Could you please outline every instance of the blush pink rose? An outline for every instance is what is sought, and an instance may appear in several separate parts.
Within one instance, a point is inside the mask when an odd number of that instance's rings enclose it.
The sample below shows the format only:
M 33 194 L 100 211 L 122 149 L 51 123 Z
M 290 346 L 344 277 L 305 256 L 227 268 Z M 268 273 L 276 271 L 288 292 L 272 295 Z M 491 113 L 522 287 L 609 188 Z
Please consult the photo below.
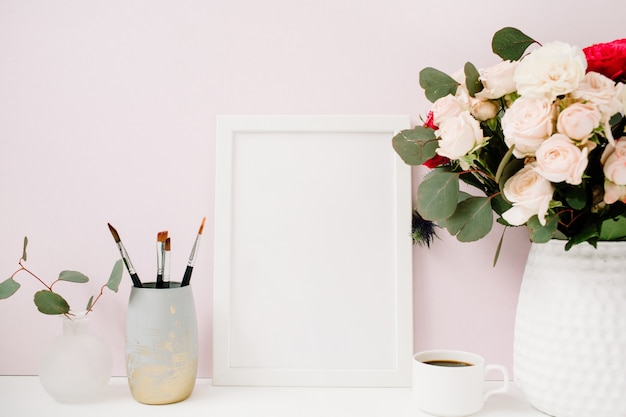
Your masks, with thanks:
M 602 156 L 603 170 L 605 177 L 605 188 L 604 203 L 611 204 L 619 200 L 626 203 L 626 140 L 622 138 L 616 141 L 614 145 L 609 145 Z
M 503 132 L 505 137 L 505 142 L 509 148 L 515 146 L 513 153 L 517 158 L 523 158 L 527 156 L 534 156 L 535 152 L 542 142 L 552 135 L 554 128 L 555 107 L 551 101 L 544 99 L 537 99 L 520 97 L 508 108 L 501 120 Z
M 482 130 L 479 123 L 468 111 L 464 111 L 456 117 L 448 120 L 436 131 L 436 135 L 440 138 L 439 145 L 436 151 L 440 156 L 446 157 L 452 160 L 457 160 L 465 156 L 470 153 L 485 142 Z
M 513 207 L 502 214 L 502 216 L 510 225 L 519 226 L 525 224 L 532 216 L 537 215 L 539 220 L 542 225 L 547 224 L 545 220 L 554 191 L 552 183 L 539 174 L 535 169 L 533 164 L 528 164 L 506 181 L 503 190 L 504 195 L 507 200 L 512 203 Z
M 572 185 L 577 185 L 581 184 L 583 175 L 588 163 L 587 155 L 589 150 L 585 147 L 581 149 L 568 137 L 562 134 L 558 133 L 552 136 L 541 144 L 536 153 L 536 171 L 545 178 L 554 183 L 565 182 Z
M 574 103 L 562 111 L 557 118 L 557 131 L 576 141 L 582 141 L 590 137 L 595 129 L 600 126 L 601 116 L 600 112 L 596 106 L 590 103 Z

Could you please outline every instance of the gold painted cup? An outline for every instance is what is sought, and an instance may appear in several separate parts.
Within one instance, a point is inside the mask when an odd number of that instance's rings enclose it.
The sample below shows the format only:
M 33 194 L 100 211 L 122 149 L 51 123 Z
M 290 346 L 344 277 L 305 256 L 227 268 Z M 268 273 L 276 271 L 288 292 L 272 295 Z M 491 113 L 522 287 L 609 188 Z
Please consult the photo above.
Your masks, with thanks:
M 169 404 L 184 400 L 190 396 L 194 388 L 197 375 L 198 351 L 197 321 L 191 285 L 181 287 L 179 283 L 171 282 L 169 288 L 155 288 L 155 283 L 145 283 L 142 288 L 133 287 L 131 290 L 126 321 L 126 370 L 131 394 L 138 402 L 146 404 Z

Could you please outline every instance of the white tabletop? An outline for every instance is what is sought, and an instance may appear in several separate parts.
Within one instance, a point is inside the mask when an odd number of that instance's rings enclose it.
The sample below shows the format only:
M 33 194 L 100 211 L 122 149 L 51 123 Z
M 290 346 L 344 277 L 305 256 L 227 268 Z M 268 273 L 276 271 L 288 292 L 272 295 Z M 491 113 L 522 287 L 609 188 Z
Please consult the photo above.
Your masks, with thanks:
M 37 376 L 0 376 L 0 417 L 40 416 L 53 417 L 144 417 L 172 416 L 181 417 L 240 417 L 264 416 L 281 417 L 405 417 L 419 417 L 428 415 L 412 409 L 410 388 L 310 388 L 288 387 L 235 387 L 213 386 L 210 379 L 198 379 L 193 394 L 187 400 L 175 404 L 155 406 L 140 404 L 132 398 L 125 377 L 112 378 L 100 400 L 79 404 L 60 404 L 50 397 L 42 388 Z M 538 417 L 544 415 L 530 407 L 523 399 L 518 389 L 513 385 L 508 394 L 490 396 L 483 410 L 473 416 L 479 417 Z

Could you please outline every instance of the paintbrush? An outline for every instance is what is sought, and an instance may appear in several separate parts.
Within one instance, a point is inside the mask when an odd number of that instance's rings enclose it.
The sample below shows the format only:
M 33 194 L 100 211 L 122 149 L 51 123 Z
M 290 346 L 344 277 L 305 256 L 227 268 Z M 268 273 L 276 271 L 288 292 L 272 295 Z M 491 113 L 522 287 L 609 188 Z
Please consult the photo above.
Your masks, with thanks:
M 157 239 L 156 247 L 157 255 L 157 269 L 156 288 L 163 288 L 163 276 L 164 254 L 164 248 L 165 242 L 168 236 L 168 231 L 162 231 L 157 233 Z
M 170 262 L 171 256 L 170 258 L 171 241 L 168 236 L 164 244 L 164 251 L 163 274 L 163 288 L 169 288 L 170 284 Z
M 130 276 L 132 280 L 134 286 L 140 288 L 143 286 L 137 274 L 136 273 L 128 254 L 122 242 L 118 233 L 114 227 L 108 222 L 108 226 L 113 237 L 117 245 L 123 260 Z
M 204 217 L 200 226 L 196 239 L 192 248 L 188 263 L 180 286 L 185 286 L 189 285 L 192 273 L 196 255 L 199 247 L 200 240 L 205 223 L 206 217 Z

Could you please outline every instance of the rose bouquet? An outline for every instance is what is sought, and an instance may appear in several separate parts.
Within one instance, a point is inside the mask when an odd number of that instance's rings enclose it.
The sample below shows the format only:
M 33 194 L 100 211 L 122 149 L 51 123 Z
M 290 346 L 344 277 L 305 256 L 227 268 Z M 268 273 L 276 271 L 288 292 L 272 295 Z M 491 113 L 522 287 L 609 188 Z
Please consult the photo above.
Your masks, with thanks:
M 433 105 L 422 125 L 399 133 L 393 139 L 393 148 L 408 165 L 427 165 L 431 170 L 419 185 L 417 193 L 417 211 L 422 218 L 445 228 L 460 241 L 475 241 L 487 235 L 492 229 L 495 213 L 498 222 L 506 226 L 528 226 L 532 242 L 545 242 L 553 238 L 566 239 L 565 249 L 584 241 L 594 245 L 600 240 L 626 240 L 626 90 L 623 83 L 626 79 L 626 39 L 591 46 L 583 49 L 561 42 L 553 42 L 542 45 L 515 28 L 503 28 L 494 35 L 491 49 L 503 60 L 492 67 L 480 69 L 468 62 L 461 73 L 451 76 L 433 68 L 425 68 L 420 73 L 420 84 Z M 470 186 L 461 189 L 460 182 Z M 464 189 L 479 191 L 472 194 Z

